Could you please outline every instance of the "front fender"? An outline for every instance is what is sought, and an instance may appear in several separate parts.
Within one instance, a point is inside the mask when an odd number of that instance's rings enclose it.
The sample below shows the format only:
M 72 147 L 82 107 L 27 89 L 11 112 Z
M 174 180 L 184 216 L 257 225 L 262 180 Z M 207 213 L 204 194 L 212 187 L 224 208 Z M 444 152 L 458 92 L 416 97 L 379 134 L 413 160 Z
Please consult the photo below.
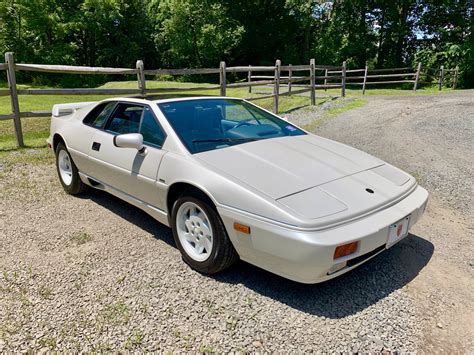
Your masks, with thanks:
M 299 221 L 291 213 L 276 205 L 274 200 L 269 197 L 263 195 L 259 192 L 241 182 L 217 172 L 190 156 L 185 156 L 169 152 L 171 153 L 166 154 L 161 163 L 158 175 L 158 181 L 162 184 L 161 188 L 167 190 L 161 195 L 166 196 L 171 185 L 182 182 L 195 186 L 208 195 L 216 206 L 224 206 L 234 208 L 259 216 L 289 224 L 298 225 Z

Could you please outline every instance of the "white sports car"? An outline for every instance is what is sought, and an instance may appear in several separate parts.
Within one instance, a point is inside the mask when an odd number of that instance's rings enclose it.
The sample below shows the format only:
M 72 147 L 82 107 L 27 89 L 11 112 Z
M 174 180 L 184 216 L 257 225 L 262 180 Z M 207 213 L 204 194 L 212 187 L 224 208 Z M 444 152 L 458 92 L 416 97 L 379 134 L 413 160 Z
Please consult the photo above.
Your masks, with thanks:
M 174 238 L 185 262 L 200 272 L 211 274 L 225 269 L 239 258 L 284 277 L 303 283 L 316 283 L 341 275 L 382 252 L 407 236 L 410 227 L 420 218 L 426 207 L 428 194 L 413 177 L 395 167 L 356 149 L 312 134 L 242 99 L 223 97 L 198 97 L 155 101 L 127 98 L 106 100 L 94 103 L 54 105 L 48 144 L 55 152 L 58 175 L 67 194 L 78 194 L 91 187 L 104 190 L 144 210 L 160 222 L 172 228 Z

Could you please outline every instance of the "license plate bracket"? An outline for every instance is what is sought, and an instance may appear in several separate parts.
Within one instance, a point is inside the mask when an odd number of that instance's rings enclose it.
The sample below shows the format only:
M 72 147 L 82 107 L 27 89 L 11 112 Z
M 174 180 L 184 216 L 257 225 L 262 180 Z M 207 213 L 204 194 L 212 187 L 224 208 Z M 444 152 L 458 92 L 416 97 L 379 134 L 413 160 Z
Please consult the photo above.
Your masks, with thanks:
M 411 216 L 410 214 L 402 219 L 396 222 L 391 224 L 388 229 L 388 236 L 386 246 L 387 249 L 406 237 L 408 235 L 409 229 L 409 224 Z

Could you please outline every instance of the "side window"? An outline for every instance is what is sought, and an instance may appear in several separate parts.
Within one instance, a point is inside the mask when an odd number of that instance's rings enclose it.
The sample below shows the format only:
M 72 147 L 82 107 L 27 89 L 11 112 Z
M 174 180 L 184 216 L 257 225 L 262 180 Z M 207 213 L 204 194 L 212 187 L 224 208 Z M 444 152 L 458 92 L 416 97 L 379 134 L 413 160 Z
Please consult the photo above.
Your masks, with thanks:
M 161 148 L 165 139 L 165 135 L 163 131 L 157 121 L 150 108 L 148 107 L 144 107 L 143 119 L 141 124 L 140 133 L 142 134 L 143 138 L 145 144 L 156 146 Z
M 84 118 L 83 123 L 92 126 L 96 128 L 101 128 L 108 117 L 114 108 L 117 102 L 107 102 L 97 106 Z
M 105 128 L 108 131 L 112 133 L 122 134 L 131 133 L 138 133 L 141 117 L 144 109 L 143 106 L 134 104 L 119 104 L 114 112 L 112 116 L 109 120 Z

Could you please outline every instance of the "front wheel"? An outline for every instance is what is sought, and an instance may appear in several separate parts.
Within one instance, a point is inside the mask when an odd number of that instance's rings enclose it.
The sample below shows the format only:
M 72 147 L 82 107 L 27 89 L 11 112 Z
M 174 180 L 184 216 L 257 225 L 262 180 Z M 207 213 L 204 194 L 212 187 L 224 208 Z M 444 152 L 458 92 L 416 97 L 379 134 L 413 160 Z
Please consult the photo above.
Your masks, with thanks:
M 173 236 L 185 262 L 197 271 L 207 274 L 213 274 L 223 270 L 233 264 L 239 258 L 228 236 L 221 220 L 214 208 L 207 203 L 194 197 L 188 196 L 182 196 L 176 200 L 173 206 L 172 213 L 172 224 Z
M 77 168 L 74 163 L 66 147 L 61 143 L 59 143 L 56 148 L 55 155 L 56 153 L 56 166 L 58 174 L 61 184 L 66 192 L 67 193 L 73 195 L 79 194 L 86 191 L 89 187 L 81 181 Z

